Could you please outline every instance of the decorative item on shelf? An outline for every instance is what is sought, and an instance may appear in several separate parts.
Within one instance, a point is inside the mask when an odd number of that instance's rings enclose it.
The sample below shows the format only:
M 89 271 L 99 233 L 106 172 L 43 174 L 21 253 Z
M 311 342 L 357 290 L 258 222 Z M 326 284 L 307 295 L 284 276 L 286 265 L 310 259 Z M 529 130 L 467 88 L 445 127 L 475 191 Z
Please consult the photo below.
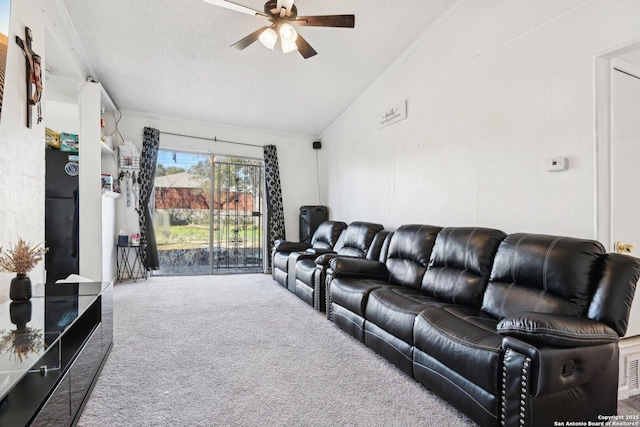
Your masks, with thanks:
M 60 149 L 61 145 L 60 133 L 57 132 L 49 128 L 45 128 L 45 140 L 47 144 L 48 145 L 54 148 L 59 149 Z
M 133 246 L 139 246 L 140 244 L 141 235 L 136 233 L 131 235 L 130 244 Z
M 66 152 L 77 153 L 78 151 L 79 143 L 78 134 L 64 133 L 64 132 L 60 134 L 61 142 L 60 150 Z
M 28 327 L 27 324 L 31 319 L 32 311 L 32 306 L 30 301 L 12 302 L 10 305 L 10 321 L 17 326 L 15 330 L 4 330 L 0 331 L 0 356 L 10 352 L 10 358 L 12 354 L 17 362 L 21 362 L 28 357 L 30 353 L 37 353 L 44 348 L 44 337 L 42 329 Z
M 3 252 L 2 248 L 0 248 L 0 272 L 5 272 L 16 273 L 16 277 L 11 280 L 10 293 L 11 300 L 16 301 L 25 301 L 30 299 L 32 295 L 31 281 L 27 274 L 44 258 L 44 255 L 49 249 L 38 244 L 26 243 L 23 239 L 19 238 L 16 245 Z
M 101 183 L 102 181 L 101 187 L 102 191 L 113 191 L 113 179 L 112 175 L 108 174 L 101 174 Z
M 121 247 L 125 247 L 129 245 L 129 236 L 127 236 L 123 230 L 120 230 L 119 232 L 117 241 L 117 245 Z

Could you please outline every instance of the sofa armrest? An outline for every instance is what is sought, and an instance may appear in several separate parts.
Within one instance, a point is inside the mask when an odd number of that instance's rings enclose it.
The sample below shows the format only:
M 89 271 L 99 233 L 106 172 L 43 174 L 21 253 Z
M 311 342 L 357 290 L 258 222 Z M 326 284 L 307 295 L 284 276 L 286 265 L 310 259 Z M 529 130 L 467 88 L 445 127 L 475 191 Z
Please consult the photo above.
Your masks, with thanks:
M 604 386 L 605 381 L 610 381 L 613 376 L 613 381 L 617 381 L 618 347 L 617 343 L 612 343 L 578 347 L 556 347 L 536 346 L 526 342 L 510 336 L 504 336 L 502 346 L 505 352 L 504 363 L 506 367 L 520 356 L 527 359 L 527 396 L 542 396 L 577 387 L 590 383 L 599 383 Z
M 273 251 L 292 252 L 302 252 L 308 249 L 311 246 L 307 243 L 303 242 L 292 242 L 284 240 L 277 240 L 274 244 Z
M 317 256 L 325 254 L 336 254 L 333 250 L 325 248 L 315 248 L 311 247 L 311 248 L 306 249 L 305 253 Z
M 328 254 L 323 254 L 319 256 L 315 259 L 315 262 L 317 266 L 321 266 L 327 268 L 329 267 L 329 264 L 332 259 L 342 255 L 340 255 L 336 253 L 326 253 Z
M 530 343 L 546 345 L 557 347 L 577 347 L 592 346 L 617 342 L 619 337 L 613 329 L 602 323 L 588 318 L 535 312 L 524 312 L 517 315 L 504 318 L 497 326 L 497 332 L 502 335 L 514 337 Z
M 335 257 L 330 260 L 329 264 L 333 272 L 333 277 L 351 277 L 384 280 L 388 280 L 388 271 L 384 263 L 374 260 L 370 260 L 358 258 L 342 257 Z

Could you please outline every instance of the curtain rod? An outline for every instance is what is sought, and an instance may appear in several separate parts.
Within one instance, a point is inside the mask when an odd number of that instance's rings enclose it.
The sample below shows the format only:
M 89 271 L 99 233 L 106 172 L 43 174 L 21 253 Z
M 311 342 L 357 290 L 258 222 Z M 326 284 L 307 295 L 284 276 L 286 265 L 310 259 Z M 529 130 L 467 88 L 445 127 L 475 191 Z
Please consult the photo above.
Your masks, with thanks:
M 160 131 L 160 134 L 170 135 L 196 139 L 206 140 L 215 142 L 219 142 L 239 145 L 257 147 L 263 148 L 264 146 L 262 145 L 243 143 L 225 140 L 219 139 L 216 138 L 218 137 L 211 138 L 201 137 L 189 135 L 174 133 L 164 132 Z

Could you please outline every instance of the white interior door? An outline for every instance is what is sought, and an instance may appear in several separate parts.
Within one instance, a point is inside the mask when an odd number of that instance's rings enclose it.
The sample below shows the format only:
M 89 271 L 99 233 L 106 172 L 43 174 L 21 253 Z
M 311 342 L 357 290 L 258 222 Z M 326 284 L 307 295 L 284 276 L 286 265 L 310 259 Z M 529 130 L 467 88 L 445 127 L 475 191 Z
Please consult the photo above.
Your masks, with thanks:
M 618 65 L 611 73 L 611 166 L 612 188 L 612 237 L 618 251 L 640 258 L 640 193 L 639 189 L 640 175 L 640 72 L 628 67 L 623 68 Z M 632 308 L 627 337 L 640 335 L 640 289 L 636 294 Z

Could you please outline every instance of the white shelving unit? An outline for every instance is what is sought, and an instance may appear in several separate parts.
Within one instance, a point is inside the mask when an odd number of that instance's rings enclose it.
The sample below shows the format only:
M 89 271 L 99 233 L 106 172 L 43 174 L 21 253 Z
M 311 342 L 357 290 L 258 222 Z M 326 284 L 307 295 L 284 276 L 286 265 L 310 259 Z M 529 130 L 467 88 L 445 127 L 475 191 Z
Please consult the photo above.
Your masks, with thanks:
M 46 106 L 44 117 L 45 125 L 57 131 L 75 133 L 79 134 L 79 192 L 80 196 L 79 237 L 80 243 L 79 274 L 96 281 L 111 280 L 116 276 L 116 257 L 114 241 L 116 233 L 116 202 L 120 194 L 113 192 L 102 192 L 101 187 L 101 173 L 116 174 L 117 167 L 115 151 L 102 142 L 100 122 L 102 105 L 107 113 L 105 119 L 109 120 L 117 109 L 100 83 L 74 81 L 53 76 L 47 83 L 48 87 L 54 89 L 50 92 L 57 95 L 45 98 Z

